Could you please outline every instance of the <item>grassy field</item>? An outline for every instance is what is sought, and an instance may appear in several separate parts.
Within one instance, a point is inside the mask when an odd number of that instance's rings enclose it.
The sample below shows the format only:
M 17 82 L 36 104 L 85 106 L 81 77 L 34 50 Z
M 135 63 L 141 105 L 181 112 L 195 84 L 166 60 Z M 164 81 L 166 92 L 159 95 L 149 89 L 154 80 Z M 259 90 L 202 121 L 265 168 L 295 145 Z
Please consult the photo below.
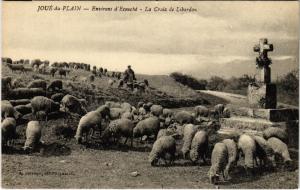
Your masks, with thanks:
M 17 131 L 20 136 L 16 141 L 15 147 L 2 154 L 2 187 L 7 188 L 217 188 L 209 183 L 207 175 L 210 166 L 201 164 L 193 165 L 187 160 L 183 160 L 179 154 L 182 144 L 182 140 L 177 140 L 177 152 L 178 156 L 173 166 L 167 167 L 151 167 L 148 161 L 148 155 L 152 145 L 151 143 L 139 143 L 135 140 L 133 148 L 124 145 L 118 146 L 103 147 L 101 143 L 96 141 L 87 148 L 77 144 L 73 138 L 69 140 L 63 139 L 55 134 L 55 128 L 59 126 L 70 126 L 76 129 L 79 118 L 75 118 L 67 123 L 62 118 L 51 120 L 46 123 L 42 122 L 43 128 L 42 135 L 42 139 L 45 143 L 38 152 L 30 154 L 24 154 L 20 149 L 24 145 L 26 124 L 17 126 Z M 231 181 L 222 182 L 218 188 L 293 188 L 294 189 L 298 187 L 298 169 L 297 169 L 298 157 L 297 150 L 296 153 L 292 152 L 292 157 L 294 161 L 294 166 L 293 170 L 289 171 L 282 169 L 275 171 L 257 171 L 255 177 L 251 178 L 244 175 L 245 173 L 242 167 L 243 160 L 239 161 L 239 166 L 234 170 Z M 218 103 L 227 103 L 223 100 L 209 95 L 198 93 L 184 86 L 179 85 L 167 76 L 144 76 L 138 76 L 139 80 L 145 78 L 149 80 L 150 86 L 154 88 L 146 98 L 153 99 L 159 98 L 163 99 L 179 100 L 176 104 L 176 111 L 181 110 L 192 110 L 192 107 L 186 107 L 180 102 L 189 99 L 198 99 L 206 103 L 210 107 Z M 89 110 L 93 109 L 109 98 L 119 100 L 124 99 L 128 99 L 134 102 L 142 100 L 145 95 L 135 95 L 124 89 L 119 90 L 115 87 L 109 87 L 107 82 L 110 78 L 105 77 L 101 79 L 97 78 L 94 83 L 97 89 L 92 89 L 88 83 L 77 81 L 75 93 L 83 97 L 88 93 L 92 93 L 93 98 L 89 102 Z M 6 76 L 21 77 L 26 85 L 36 75 L 50 82 L 51 76 L 31 73 L 25 75 L 16 73 L 12 74 L 6 67 L 2 65 L 2 76 Z M 83 71 L 74 71 L 64 80 L 64 84 L 71 82 L 71 78 L 77 74 L 82 79 L 90 73 Z M 210 148 L 216 142 L 224 138 L 213 132 L 210 135 Z M 95 96 L 102 97 L 101 101 L 95 101 Z M 133 175 L 132 172 L 138 172 L 137 176 Z M 209 129 L 214 132 L 217 129 Z M 71 89 L 65 89 L 71 92 Z

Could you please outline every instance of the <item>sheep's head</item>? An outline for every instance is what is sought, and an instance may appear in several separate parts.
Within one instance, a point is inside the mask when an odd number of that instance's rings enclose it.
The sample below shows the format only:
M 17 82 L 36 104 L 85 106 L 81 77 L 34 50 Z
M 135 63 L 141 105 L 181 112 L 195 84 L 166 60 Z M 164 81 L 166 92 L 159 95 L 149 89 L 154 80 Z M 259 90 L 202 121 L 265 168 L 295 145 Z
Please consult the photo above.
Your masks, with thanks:
M 216 172 L 215 167 L 212 166 L 209 171 L 208 174 L 210 181 L 211 184 L 217 184 L 217 183 L 220 179 L 219 173 L 218 175 Z
M 78 144 L 81 144 L 82 142 L 82 137 L 77 135 L 76 134 L 74 138 L 76 139 L 76 140 Z
M 149 161 L 151 165 L 152 166 L 158 165 L 157 164 L 159 159 L 158 158 L 156 154 L 150 153 L 149 157 Z

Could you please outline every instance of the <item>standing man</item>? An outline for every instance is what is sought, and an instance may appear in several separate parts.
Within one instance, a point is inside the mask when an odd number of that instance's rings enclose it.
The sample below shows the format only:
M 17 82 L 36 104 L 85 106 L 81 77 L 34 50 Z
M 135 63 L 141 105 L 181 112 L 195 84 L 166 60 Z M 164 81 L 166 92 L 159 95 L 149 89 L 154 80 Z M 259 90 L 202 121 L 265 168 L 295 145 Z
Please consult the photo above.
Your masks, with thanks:
M 127 84 L 133 91 L 133 81 L 136 80 L 135 75 L 133 70 L 132 70 L 130 65 L 127 66 L 129 67 L 125 70 L 124 75 L 124 82 L 127 83 Z

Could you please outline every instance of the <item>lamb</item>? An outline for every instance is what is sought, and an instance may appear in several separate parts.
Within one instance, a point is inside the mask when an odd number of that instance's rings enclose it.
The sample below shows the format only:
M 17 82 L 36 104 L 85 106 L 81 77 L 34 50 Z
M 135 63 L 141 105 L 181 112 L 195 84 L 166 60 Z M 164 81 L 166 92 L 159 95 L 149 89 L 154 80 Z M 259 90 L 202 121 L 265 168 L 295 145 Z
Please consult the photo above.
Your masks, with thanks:
M 204 117 L 208 117 L 209 115 L 209 109 L 207 107 L 200 105 L 198 107 L 197 105 L 194 109 L 194 112 L 196 117 L 200 116 Z
M 175 119 L 178 123 L 183 124 L 188 123 L 186 124 L 190 123 L 194 123 L 194 119 L 193 115 L 186 111 L 180 111 L 175 114 Z
M 29 104 L 31 100 L 29 99 L 21 99 L 17 100 L 9 100 L 9 101 L 13 106 L 24 105 Z
M 46 116 L 46 122 L 48 119 L 48 113 L 59 111 L 60 107 L 60 104 L 55 102 L 52 100 L 46 97 L 40 96 L 35 96 L 31 101 L 32 111 L 33 115 L 37 116 L 36 115 L 36 113 L 41 111 L 45 112 Z
M 82 143 L 82 138 L 83 134 L 85 134 L 85 138 L 86 144 L 88 141 L 88 134 L 91 129 L 93 130 L 93 131 L 98 129 L 101 133 L 101 123 L 102 119 L 109 115 L 109 108 L 106 106 L 101 106 L 94 111 L 89 112 L 80 119 L 77 129 L 76 133 L 75 138 L 77 141 L 77 143 Z
M 63 98 L 65 95 L 66 94 L 60 93 L 56 93 L 52 95 L 51 98 L 53 101 L 58 102 L 60 103 Z
M 2 136 L 2 145 L 7 146 L 10 144 L 11 144 L 13 138 L 14 139 L 16 136 L 16 121 L 15 119 L 11 117 L 8 117 L 4 119 L 1 124 Z
M 283 142 L 288 143 L 288 135 L 285 129 L 284 129 L 277 127 L 269 127 L 263 131 L 263 137 L 266 139 L 270 139 L 268 138 L 274 137 L 278 138 L 283 141 Z
M 256 157 L 255 160 L 257 164 L 257 162 L 256 158 L 259 158 L 260 164 L 260 166 L 265 165 L 268 167 L 273 167 L 274 165 L 274 153 L 272 149 L 268 144 L 266 140 L 262 137 L 254 135 L 254 136 L 251 137 L 255 140 L 256 144 L 256 154 L 255 152 Z
M 129 137 L 131 140 L 131 148 L 133 145 L 133 132 L 134 124 L 131 120 L 124 118 L 120 119 L 119 119 L 111 121 L 107 128 L 103 131 L 102 139 L 103 137 L 104 141 L 107 141 L 109 137 L 114 137 L 119 139 L 120 136 L 126 137 L 124 144 L 126 144 Z
M 235 166 L 237 164 L 237 160 L 238 156 L 237 157 L 238 151 L 237 144 L 233 141 L 235 140 L 229 139 L 225 139 L 221 142 L 225 144 L 228 152 L 228 162 L 225 169 L 225 176 L 229 177 L 229 173 L 232 169 L 234 165 Z
M 254 167 L 254 159 L 256 151 L 256 145 L 255 140 L 248 135 L 246 134 L 242 134 L 239 138 L 238 143 L 238 147 L 239 151 L 242 151 L 244 155 L 245 163 L 244 167 L 245 167 L 247 174 L 249 174 L 249 170 L 251 172 Z
M 167 118 L 165 117 L 171 117 L 169 118 L 173 117 L 174 113 L 172 110 L 165 108 L 163 110 L 162 116 L 163 114 L 163 117 Z
M 225 143 L 221 142 L 217 143 L 216 143 L 212 152 L 211 159 L 211 165 L 210 169 L 208 173 L 210 181 L 210 183 L 215 184 L 219 181 L 220 172 L 221 173 L 223 174 L 223 177 L 224 181 L 227 177 L 224 172 L 225 170 L 226 165 L 228 161 L 228 150 Z
M 166 164 L 166 160 L 169 159 L 169 164 L 171 164 L 173 163 L 175 159 L 176 147 L 176 143 L 174 138 L 170 136 L 165 136 L 161 137 L 154 142 L 152 149 L 149 155 L 149 161 L 151 165 L 151 166 L 155 166 L 158 163 L 159 159 L 163 159 L 165 162 Z
M 182 152 L 183 158 L 186 159 L 191 147 L 191 145 L 193 138 L 196 133 L 198 129 L 199 128 L 192 124 L 188 124 L 184 127 L 183 136 L 183 145 L 181 150 Z
M 47 86 L 47 84 L 45 80 L 37 79 L 39 80 L 35 80 L 31 82 L 27 85 L 27 88 L 43 88 L 41 89 L 46 90 Z
M 282 141 L 278 138 L 274 137 L 272 137 L 267 140 L 267 144 L 271 147 L 274 152 L 274 154 L 280 156 L 283 160 L 283 161 L 286 165 L 290 165 L 292 161 L 292 158 L 291 160 L 287 145 Z
M 160 124 L 160 122 L 158 118 L 154 116 L 151 117 L 147 118 L 138 122 L 136 126 L 133 131 L 134 137 L 141 137 L 145 135 L 149 136 L 151 135 L 155 135 L 155 139 L 159 130 Z
M 85 102 L 85 100 L 83 99 L 79 99 L 76 97 L 68 94 L 63 97 L 61 101 L 62 109 L 66 112 L 76 113 L 80 115 L 83 115 L 87 113 L 87 111 L 84 106 Z
M 50 91 L 48 90 L 55 91 L 57 89 L 58 90 L 62 90 L 63 88 L 63 82 L 60 80 L 54 80 L 48 85 L 47 90 Z
M 208 133 L 202 130 L 197 132 L 196 133 L 192 141 L 190 152 L 190 160 L 191 158 L 192 162 L 196 162 L 199 158 L 203 158 L 202 159 L 206 165 L 206 162 L 205 157 L 209 156 L 208 155 Z
M 34 150 L 36 147 L 40 142 L 40 140 L 42 132 L 42 127 L 38 121 L 31 121 L 27 124 L 26 133 L 26 139 L 25 144 L 23 148 L 25 150 Z
M 14 107 L 16 111 L 17 111 L 23 115 L 24 115 L 28 114 L 32 112 L 32 108 L 30 102 L 29 104 L 23 105 L 19 105 Z
M 150 109 L 151 114 L 153 114 L 153 115 L 158 117 L 163 114 L 163 107 L 160 105 L 152 105 Z
M 14 89 L 10 91 L 9 96 L 12 99 L 30 99 L 36 96 L 45 96 L 46 94 L 46 92 L 41 88 L 16 88 L 18 89 Z

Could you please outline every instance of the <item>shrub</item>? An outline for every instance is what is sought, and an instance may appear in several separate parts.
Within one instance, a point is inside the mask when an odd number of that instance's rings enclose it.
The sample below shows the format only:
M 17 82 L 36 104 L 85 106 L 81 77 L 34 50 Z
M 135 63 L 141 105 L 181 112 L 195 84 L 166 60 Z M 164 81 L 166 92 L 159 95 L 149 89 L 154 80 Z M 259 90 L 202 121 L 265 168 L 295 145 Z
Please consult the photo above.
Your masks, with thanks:
M 206 89 L 207 81 L 205 80 L 199 80 L 189 75 L 183 74 L 178 72 L 174 72 L 170 74 L 170 77 L 174 79 L 174 80 L 178 82 L 195 90 L 202 90 Z

